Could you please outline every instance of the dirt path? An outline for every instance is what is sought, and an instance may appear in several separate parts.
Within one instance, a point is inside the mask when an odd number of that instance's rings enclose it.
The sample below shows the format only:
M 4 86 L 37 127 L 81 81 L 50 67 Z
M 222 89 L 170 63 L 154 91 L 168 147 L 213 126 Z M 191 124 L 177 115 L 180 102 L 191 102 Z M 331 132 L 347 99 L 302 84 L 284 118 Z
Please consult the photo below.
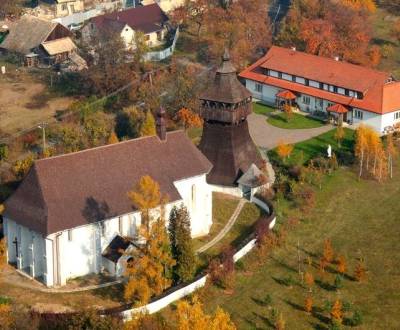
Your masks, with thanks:
M 209 249 L 219 242 L 229 231 L 235 223 L 243 208 L 243 207 L 247 201 L 243 199 L 241 199 L 239 203 L 231 217 L 225 226 L 212 240 L 201 247 L 195 252 L 198 253 L 202 253 Z
M 267 122 L 267 118 L 266 116 L 253 113 L 248 118 L 250 133 L 254 141 L 258 147 L 267 149 L 268 150 L 272 149 L 278 145 L 280 141 L 284 141 L 287 143 L 295 143 L 303 141 L 319 135 L 331 130 L 334 126 L 326 125 L 321 127 L 309 129 L 282 129 L 271 125 Z

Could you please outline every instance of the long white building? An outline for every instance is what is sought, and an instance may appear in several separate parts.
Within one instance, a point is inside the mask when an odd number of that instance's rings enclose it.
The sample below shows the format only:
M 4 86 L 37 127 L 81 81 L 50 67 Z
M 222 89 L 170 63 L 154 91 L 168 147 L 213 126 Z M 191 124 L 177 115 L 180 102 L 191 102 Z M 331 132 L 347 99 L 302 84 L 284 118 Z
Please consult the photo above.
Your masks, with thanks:
M 4 225 L 8 244 L 8 261 L 32 277 L 38 279 L 48 286 L 65 285 L 68 279 L 108 270 L 112 275 L 122 276 L 120 248 L 127 249 L 130 244 L 125 242 L 135 236 L 141 223 L 141 214 L 133 205 L 127 195 L 144 175 L 149 175 L 159 183 L 161 192 L 168 195 L 169 203 L 166 207 L 167 216 L 174 205 L 185 205 L 190 213 L 192 233 L 193 237 L 207 234 L 212 224 L 212 194 L 206 182 L 206 176 L 213 166 L 182 131 L 167 133 L 158 126 L 158 136 L 146 137 L 65 155 L 39 160 L 35 163 L 17 190 L 5 203 Z
M 299 51 L 273 46 L 266 55 L 242 72 L 240 76 L 245 82 L 247 88 L 252 92 L 253 97 L 273 106 L 278 105 L 287 98 L 302 111 L 310 113 L 322 114 L 341 115 L 344 121 L 351 125 L 363 123 L 372 127 L 379 133 L 384 133 L 392 130 L 396 124 L 400 124 L 400 82 L 395 81 L 390 74 L 365 67 L 341 61 L 338 58 L 334 59 L 312 55 Z

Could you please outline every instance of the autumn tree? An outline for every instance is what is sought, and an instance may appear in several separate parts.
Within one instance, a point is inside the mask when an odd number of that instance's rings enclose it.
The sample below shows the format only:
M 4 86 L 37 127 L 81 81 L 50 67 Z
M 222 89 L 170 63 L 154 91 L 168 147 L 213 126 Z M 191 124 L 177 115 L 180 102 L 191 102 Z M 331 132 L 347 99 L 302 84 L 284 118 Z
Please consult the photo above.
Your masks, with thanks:
M 386 145 L 386 151 L 388 163 L 388 169 L 390 177 L 391 178 L 393 178 L 393 159 L 395 158 L 398 153 L 393 141 L 393 136 L 392 134 L 388 134 L 387 136 Z
M 325 260 L 329 263 L 330 263 L 333 261 L 334 257 L 334 252 L 331 241 L 330 239 L 325 239 L 324 241 L 324 245 L 323 256 Z
M 86 117 L 85 118 L 82 123 L 89 143 L 92 148 L 97 146 L 104 145 L 109 134 L 111 128 L 110 123 L 110 118 L 103 112 L 99 111 L 92 114 Z
M 342 276 L 346 271 L 346 260 L 344 256 L 342 255 L 340 255 L 337 259 L 337 270 Z
M 282 313 L 279 313 L 274 323 L 274 326 L 275 330 L 284 330 L 285 328 L 286 323 L 283 317 Z
M 284 114 L 285 112 L 286 121 L 290 121 L 293 117 L 293 109 L 291 105 L 290 104 L 286 104 L 283 106 Z
M 23 159 L 19 160 L 17 160 L 14 164 L 12 168 L 12 172 L 13 172 L 17 179 L 21 180 L 27 173 L 32 166 L 34 162 L 34 158 L 33 155 L 29 155 L 29 156 Z
M 203 310 L 203 306 L 196 295 L 190 301 L 186 300 L 182 300 L 178 303 L 176 315 L 177 315 L 177 329 L 180 330 L 235 330 L 236 328 L 234 324 L 230 319 L 230 316 L 220 308 L 218 307 L 214 315 L 212 316 L 206 314 Z
M 345 132 L 343 127 L 341 126 L 343 125 L 339 125 L 336 129 L 335 132 L 334 137 L 338 144 L 338 147 L 341 148 L 341 144 L 345 136 Z
M 276 151 L 277 149 L 277 153 L 282 160 L 289 158 L 294 148 L 293 145 L 287 144 L 285 142 L 281 141 L 278 145 Z
M 145 115 L 143 111 L 133 106 L 124 108 L 124 109 L 117 114 L 116 119 L 115 131 L 119 139 L 130 138 L 136 138 L 141 136 L 141 128 L 145 119 Z
M 144 137 L 145 136 L 152 136 L 156 135 L 155 119 L 154 118 L 153 114 L 149 111 L 147 111 L 145 117 L 145 118 L 140 130 L 140 136 Z
M 189 109 L 185 108 L 183 108 L 178 111 L 177 116 L 178 121 L 183 125 L 185 130 L 189 128 L 196 127 L 201 127 L 202 125 L 202 120 L 200 116 Z
M 365 280 L 366 278 L 366 270 L 364 261 L 362 259 L 358 259 L 355 267 L 354 274 L 354 279 L 355 277 L 356 281 L 361 282 Z
M 314 284 L 314 279 L 313 275 L 309 272 L 306 272 L 304 278 L 306 283 L 308 287 L 310 292 L 312 292 L 312 288 Z
M 311 313 L 313 308 L 313 300 L 311 296 L 309 294 L 305 300 L 304 305 L 304 309 L 307 313 Z
M 357 128 L 356 133 L 356 134 L 355 154 L 359 161 L 359 177 L 361 177 L 363 172 L 364 164 L 366 155 L 368 151 L 367 129 L 365 125 L 361 125 Z
M 7 16 L 15 16 L 19 15 L 22 11 L 22 1 L 20 0 L 1 0 L 0 3 L 0 18 L 4 19 Z
M 5 144 L 0 144 L 0 165 L 2 161 L 6 161 L 8 158 L 9 153 L 9 149 L 7 145 Z
M 359 11 L 361 10 L 365 10 L 371 13 L 374 13 L 376 10 L 376 5 L 374 0 L 341 0 L 342 3 L 347 6 L 351 8 Z
M 8 303 L 1 303 L 0 301 L 0 325 L 1 329 L 6 330 L 10 330 L 15 329 L 15 319 L 13 313 L 12 306 Z
M 178 209 L 175 205 L 170 214 L 168 229 L 171 245 L 172 254 L 176 262 L 173 270 L 177 280 L 182 281 L 188 281 L 192 279 L 196 270 L 197 258 L 194 249 L 191 236 L 191 225 L 190 216 L 186 207 L 182 205 Z
M 368 52 L 372 33 L 368 22 L 368 18 L 370 14 L 367 10 L 359 10 L 341 1 L 322 0 L 318 1 L 302 0 L 294 0 L 288 13 L 285 18 L 281 29 L 277 39 L 279 44 L 289 47 L 294 46 L 298 49 L 312 54 L 334 58 L 336 56 L 344 60 L 356 63 L 369 64 L 369 59 Z
M 109 136 L 107 144 L 115 144 L 119 142 L 119 140 L 114 130 L 113 130 Z
M 341 324 L 343 319 L 343 315 L 342 304 L 339 300 L 336 300 L 333 305 L 330 312 L 332 323 L 337 323 Z
M 175 264 L 175 260 L 171 256 L 170 245 L 164 219 L 161 217 L 157 220 L 152 222 L 149 230 L 143 230 L 141 235 L 146 243 L 141 247 L 133 250 L 130 254 L 132 261 L 128 261 L 126 267 L 126 274 L 128 281 L 125 287 L 124 296 L 127 301 L 135 301 L 135 305 L 142 305 L 148 303 L 151 297 L 155 295 L 159 295 L 172 284 L 170 273 L 171 274 L 172 268 Z
M 135 187 L 132 191 L 128 192 L 128 196 L 133 204 L 141 213 L 142 225 L 149 233 L 150 229 L 150 223 L 151 211 L 165 204 L 168 198 L 166 195 L 162 195 L 159 184 L 153 179 L 147 175 L 141 178 Z

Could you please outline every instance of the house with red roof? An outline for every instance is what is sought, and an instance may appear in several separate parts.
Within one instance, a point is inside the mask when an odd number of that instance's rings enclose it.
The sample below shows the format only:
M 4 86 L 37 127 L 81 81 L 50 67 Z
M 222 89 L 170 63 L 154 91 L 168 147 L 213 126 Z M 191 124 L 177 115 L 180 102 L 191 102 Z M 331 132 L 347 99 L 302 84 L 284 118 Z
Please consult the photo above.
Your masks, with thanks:
M 382 134 L 389 132 L 400 122 L 400 84 L 388 73 L 341 61 L 337 58 L 328 58 L 309 54 L 292 49 L 272 46 L 265 56 L 239 74 L 245 82 L 246 86 L 252 93 L 254 98 L 273 106 L 278 106 L 283 102 L 289 101 L 296 105 L 301 111 L 330 118 L 340 118 L 351 126 L 363 123 L 372 127 L 378 132 Z
M 84 41 L 89 43 L 91 38 L 99 34 L 113 32 L 120 35 L 125 44 L 128 49 L 135 49 L 135 33 L 139 31 L 144 32 L 145 41 L 149 47 L 155 47 L 163 44 L 168 31 L 168 25 L 169 19 L 157 3 L 156 3 L 145 6 L 140 6 L 121 11 L 117 11 L 98 16 L 91 18 L 88 22 L 82 29 L 82 36 Z

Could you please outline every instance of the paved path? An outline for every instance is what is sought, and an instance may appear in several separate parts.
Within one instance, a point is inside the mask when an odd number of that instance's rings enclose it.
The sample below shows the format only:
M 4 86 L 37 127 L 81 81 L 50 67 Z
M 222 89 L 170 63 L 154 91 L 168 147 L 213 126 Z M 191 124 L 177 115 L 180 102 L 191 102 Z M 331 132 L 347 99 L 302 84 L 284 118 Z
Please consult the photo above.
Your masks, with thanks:
M 264 148 L 269 150 L 272 149 L 278 145 L 280 141 L 284 141 L 287 143 L 295 143 L 303 141 L 319 135 L 333 129 L 333 125 L 325 125 L 321 127 L 309 129 L 284 129 L 273 126 L 268 123 L 266 116 L 252 113 L 248 118 L 249 127 L 251 136 L 258 147 Z
M 219 232 L 217 236 L 216 236 L 209 242 L 197 250 L 196 253 L 200 253 L 204 252 L 215 245 L 216 244 L 227 234 L 235 223 L 244 205 L 246 204 L 247 200 L 242 199 L 241 198 L 237 207 L 228 222 L 223 229 Z

